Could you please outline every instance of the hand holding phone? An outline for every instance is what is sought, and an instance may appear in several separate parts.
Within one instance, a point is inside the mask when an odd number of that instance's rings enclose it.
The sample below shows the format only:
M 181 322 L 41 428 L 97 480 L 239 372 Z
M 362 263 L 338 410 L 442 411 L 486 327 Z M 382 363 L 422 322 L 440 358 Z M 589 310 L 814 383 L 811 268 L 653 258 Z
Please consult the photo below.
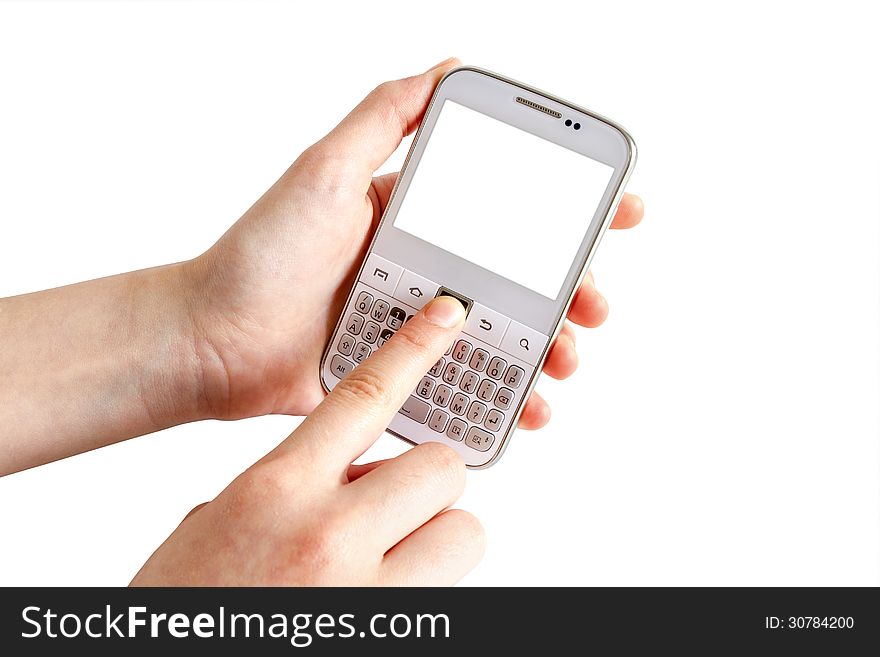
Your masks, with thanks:
M 470 467 L 485 467 L 498 459 L 517 423 L 603 233 L 609 225 L 635 161 L 634 142 L 622 128 L 586 110 L 526 86 L 479 69 L 461 67 L 448 73 L 437 87 L 322 361 L 321 381 L 329 391 L 395 335 L 415 311 L 437 295 L 457 297 L 469 312 L 464 331 L 424 376 L 389 425 L 389 431 L 410 442 L 440 441 L 456 449 Z
M 198 402 L 197 408 L 174 412 L 185 421 L 207 417 L 230 419 L 273 413 L 307 415 L 325 396 L 319 364 L 343 311 L 351 301 L 349 295 L 384 210 L 388 207 L 398 174 L 373 175 L 406 135 L 417 129 L 439 80 L 459 62 L 448 60 L 421 74 L 380 84 L 326 136 L 302 153 L 285 173 L 206 253 L 181 265 L 176 289 L 186 297 L 186 316 L 192 318 L 194 366 L 199 395 L 174 397 L 179 404 Z M 576 294 L 567 316 L 575 324 L 592 327 L 602 324 L 608 307 L 588 275 Z M 573 329 L 564 323 L 542 366 L 552 378 L 564 379 L 576 369 Z M 527 397 L 517 427 L 536 430 L 548 422 L 549 407 L 536 391 Z M 628 228 L 638 223 L 643 213 L 640 199 L 626 193 L 614 218 L 613 227 Z M 459 175 L 452 183 L 453 187 L 464 180 Z

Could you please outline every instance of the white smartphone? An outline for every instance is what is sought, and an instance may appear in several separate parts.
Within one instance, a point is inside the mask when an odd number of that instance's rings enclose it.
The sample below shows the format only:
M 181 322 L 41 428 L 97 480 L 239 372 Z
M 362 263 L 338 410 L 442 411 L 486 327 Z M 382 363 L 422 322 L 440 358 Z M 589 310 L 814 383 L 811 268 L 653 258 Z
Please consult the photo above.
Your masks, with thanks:
M 635 143 L 623 128 L 587 110 L 517 82 L 478 68 L 462 67 L 450 71 L 437 86 L 321 363 L 321 380 L 328 391 L 382 345 L 420 308 L 439 293 L 457 296 L 469 310 L 464 331 L 423 378 L 387 429 L 412 444 L 440 441 L 454 448 L 473 469 L 494 464 L 508 444 L 523 408 L 604 231 L 610 223 L 636 159 Z

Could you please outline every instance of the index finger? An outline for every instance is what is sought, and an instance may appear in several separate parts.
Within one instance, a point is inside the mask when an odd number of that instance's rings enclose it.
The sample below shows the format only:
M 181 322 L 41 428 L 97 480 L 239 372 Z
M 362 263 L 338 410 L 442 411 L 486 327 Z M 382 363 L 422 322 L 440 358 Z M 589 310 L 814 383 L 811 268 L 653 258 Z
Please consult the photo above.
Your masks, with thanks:
M 424 375 L 441 356 L 462 330 L 465 314 L 463 305 L 453 297 L 443 296 L 432 300 L 379 349 L 339 382 L 333 390 L 303 422 L 297 430 L 279 446 L 278 451 L 298 458 L 307 459 L 311 467 L 336 471 L 343 476 L 351 463 L 365 451 L 382 433 Z

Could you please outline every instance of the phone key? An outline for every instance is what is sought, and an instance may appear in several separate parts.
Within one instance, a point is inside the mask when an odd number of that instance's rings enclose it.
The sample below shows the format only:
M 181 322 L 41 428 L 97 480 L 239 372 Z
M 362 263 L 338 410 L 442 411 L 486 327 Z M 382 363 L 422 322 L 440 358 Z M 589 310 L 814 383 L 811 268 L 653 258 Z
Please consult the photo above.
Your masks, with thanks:
M 473 336 L 494 347 L 498 347 L 509 324 L 510 319 L 478 303 L 474 303 L 465 323 L 464 332 L 469 335 Z
M 483 372 L 485 369 L 489 359 L 489 355 L 488 352 L 482 349 L 476 349 L 473 354 L 470 361 L 470 367 L 478 372 Z
M 337 350 L 342 354 L 347 356 L 351 354 L 354 348 L 355 344 L 355 339 L 352 335 L 344 334 L 339 340 L 337 346 Z
M 453 362 L 449 362 L 447 365 L 443 374 L 443 379 L 447 384 L 456 385 L 463 371 L 461 366 Z
M 373 296 L 366 291 L 362 291 L 358 296 L 355 304 L 355 308 L 360 312 L 366 314 L 369 310 L 372 304 L 373 300 Z
M 495 383 L 488 379 L 484 379 L 477 389 L 477 397 L 484 401 L 489 402 L 491 401 L 497 387 Z
M 387 302 L 381 299 L 376 299 L 370 312 L 372 318 L 379 323 L 383 322 L 388 313 L 390 306 Z
M 450 345 L 445 352 L 444 355 L 449 356 L 452 352 L 454 344 L 455 343 L 451 344 Z
M 493 432 L 497 432 L 502 424 L 505 416 L 499 411 L 495 409 L 490 409 L 487 414 L 484 425 L 486 428 Z
M 354 361 L 359 364 L 365 360 L 371 353 L 372 349 L 365 343 L 362 342 L 358 344 L 353 357 Z
M 427 376 L 424 376 L 417 387 L 416 391 L 419 396 L 426 399 L 430 399 L 434 390 L 436 384 L 435 380 Z
M 511 406 L 514 394 L 510 389 L 503 387 L 499 389 L 494 402 L 495 406 L 503 410 L 509 410 Z
M 399 330 L 403 325 L 406 320 L 406 312 L 402 309 L 398 307 L 393 307 L 390 311 L 387 319 L 387 323 L 390 328 L 395 331 Z
M 434 409 L 430 417 L 429 424 L 430 428 L 437 432 L 442 433 L 446 427 L 449 417 L 447 413 L 439 409 Z
M 473 394 L 479 381 L 479 375 L 472 371 L 467 371 L 463 376 L 459 385 L 461 390 L 469 394 Z
M 487 451 L 494 442 L 495 436 L 492 434 L 476 427 L 471 427 L 468 431 L 464 443 L 476 450 L 483 452 Z
M 331 373 L 338 378 L 342 378 L 352 371 L 354 368 L 354 364 L 338 355 L 334 355 L 331 361 L 330 368 Z
M 449 407 L 451 411 L 457 415 L 464 415 L 469 400 L 467 396 L 462 393 L 456 393 L 451 400 Z
M 452 392 L 451 387 L 442 384 L 437 387 L 433 399 L 434 403 L 439 406 L 444 408 L 448 405 Z
M 429 371 L 429 375 L 436 377 L 440 375 L 442 371 L 443 367 L 445 363 L 445 359 L 441 357 L 431 368 Z
M 511 322 L 500 344 L 501 350 L 518 358 L 534 366 L 538 361 L 547 342 L 548 337 L 515 321 Z
M 359 334 L 364 323 L 364 317 L 356 313 L 352 313 L 349 318 L 346 326 L 346 330 L 350 333 L 355 335 Z
M 507 365 L 506 361 L 495 355 L 490 361 L 487 369 L 487 373 L 489 377 L 496 380 L 501 379 L 505 368 Z
M 371 343 L 375 343 L 379 335 L 380 331 L 380 327 L 377 323 L 370 321 L 365 324 L 363 332 L 362 337 L 366 342 Z
M 464 340 L 459 340 L 456 344 L 452 355 L 455 360 L 463 364 L 468 358 L 472 350 L 472 345 Z
M 515 389 L 519 388 L 525 373 L 523 369 L 512 364 L 507 370 L 504 379 L 504 383 Z
M 387 341 L 389 339 L 394 335 L 394 332 L 388 329 L 384 329 L 381 333 L 379 338 L 377 341 L 377 347 L 383 346 Z
M 468 420 L 476 424 L 481 423 L 486 413 L 487 408 L 486 405 L 478 401 L 473 401 L 468 411 L 467 416 Z
M 459 418 L 453 418 L 446 432 L 447 437 L 456 441 L 462 441 L 467 428 L 467 424 Z
M 370 253 L 367 259 L 362 272 L 361 280 L 372 287 L 388 295 L 392 295 L 403 272 L 403 268 L 379 256 L 375 253 Z
M 440 286 L 408 270 L 405 270 L 399 281 L 393 294 L 395 298 L 417 309 L 421 309 L 430 300 L 435 296 Z
M 414 396 L 410 396 L 398 412 L 422 424 L 426 422 L 431 407 L 428 403 L 421 400 Z

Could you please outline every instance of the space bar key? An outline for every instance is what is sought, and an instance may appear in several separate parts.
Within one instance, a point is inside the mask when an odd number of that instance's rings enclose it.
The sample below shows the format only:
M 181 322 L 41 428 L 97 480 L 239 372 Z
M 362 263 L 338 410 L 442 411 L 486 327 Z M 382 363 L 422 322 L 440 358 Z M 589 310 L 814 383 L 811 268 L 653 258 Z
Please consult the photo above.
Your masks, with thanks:
M 430 411 L 430 405 L 414 396 L 410 396 L 399 411 L 399 413 L 423 424 L 427 421 L 428 415 Z

